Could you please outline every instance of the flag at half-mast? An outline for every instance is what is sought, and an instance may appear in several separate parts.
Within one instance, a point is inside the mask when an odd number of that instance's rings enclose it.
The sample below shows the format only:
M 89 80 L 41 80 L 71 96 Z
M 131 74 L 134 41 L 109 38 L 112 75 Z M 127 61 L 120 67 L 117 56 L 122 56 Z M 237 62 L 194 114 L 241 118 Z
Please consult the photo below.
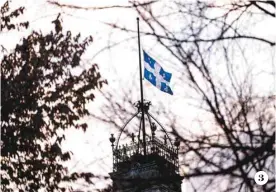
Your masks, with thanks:
M 144 51 L 143 50 L 144 62 L 144 78 L 148 80 L 149 82 L 160 90 L 169 94 L 173 95 L 173 93 L 169 85 L 172 75 L 171 73 L 167 72 L 163 69 L 159 63 L 158 63 Z

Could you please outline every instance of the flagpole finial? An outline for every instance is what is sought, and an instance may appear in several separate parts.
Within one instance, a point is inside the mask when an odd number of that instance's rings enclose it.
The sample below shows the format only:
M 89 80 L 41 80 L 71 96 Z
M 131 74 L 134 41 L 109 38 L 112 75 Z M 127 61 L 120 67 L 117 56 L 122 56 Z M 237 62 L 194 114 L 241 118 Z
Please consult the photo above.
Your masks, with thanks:
M 136 21 L 139 21 L 139 17 L 135 18 L 138 20 Z

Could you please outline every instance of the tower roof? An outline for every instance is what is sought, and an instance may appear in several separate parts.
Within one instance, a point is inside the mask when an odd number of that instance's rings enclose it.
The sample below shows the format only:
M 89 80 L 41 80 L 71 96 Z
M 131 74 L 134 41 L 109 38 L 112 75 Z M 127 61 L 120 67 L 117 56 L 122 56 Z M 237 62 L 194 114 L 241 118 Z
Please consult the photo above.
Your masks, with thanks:
M 178 157 L 178 152 L 180 143 L 178 140 L 172 141 L 163 126 L 153 116 L 149 111 L 150 106 L 151 102 L 147 101 L 143 101 L 143 108 L 144 112 L 147 117 L 150 128 L 150 134 L 145 133 L 147 139 L 143 140 L 140 139 L 142 127 L 142 123 L 140 123 L 139 130 L 137 134 L 132 133 L 130 137 L 131 138 L 131 142 L 127 144 L 120 145 L 120 141 L 122 133 L 123 133 L 128 125 L 135 117 L 140 119 L 140 122 L 143 120 L 139 116 L 142 110 L 141 102 L 137 102 L 135 105 L 137 109 L 137 111 L 125 124 L 122 128 L 117 139 L 111 133 L 110 142 L 112 143 L 113 159 L 113 172 L 123 172 L 128 170 L 132 168 L 136 165 L 145 163 L 145 161 L 150 162 L 157 162 L 161 164 L 166 164 L 168 167 L 165 169 L 169 172 L 174 173 L 178 172 L 179 168 Z M 157 138 L 155 134 L 157 129 L 161 129 L 164 134 L 163 141 Z

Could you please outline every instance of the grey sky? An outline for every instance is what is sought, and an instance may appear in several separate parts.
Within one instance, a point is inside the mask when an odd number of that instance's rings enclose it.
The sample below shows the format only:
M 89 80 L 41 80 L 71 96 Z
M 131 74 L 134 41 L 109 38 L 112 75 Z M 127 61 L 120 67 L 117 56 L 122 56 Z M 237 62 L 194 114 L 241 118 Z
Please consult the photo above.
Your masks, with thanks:
M 136 30 L 136 20 L 137 14 L 134 10 L 128 9 L 114 9 L 91 11 L 93 10 L 77 10 L 64 8 L 60 9 L 48 4 L 45 0 L 13 0 L 12 6 L 15 7 L 25 5 L 27 10 L 24 15 L 24 19 L 30 21 L 30 29 L 23 32 L 15 32 L 0 35 L 0 41 L 5 42 L 5 46 L 10 49 L 15 45 L 22 36 L 27 34 L 33 29 L 45 32 L 51 30 L 53 25 L 51 23 L 59 12 L 62 12 L 63 25 L 65 30 L 70 30 L 75 34 L 80 32 L 83 38 L 91 34 L 94 40 L 83 58 L 84 66 L 93 63 L 97 63 L 104 78 L 107 78 L 109 85 L 103 88 L 103 91 L 108 91 L 111 87 L 118 90 L 117 98 L 120 99 L 120 89 L 132 88 L 135 94 L 133 96 L 133 102 L 139 101 L 139 95 L 137 39 L 135 38 L 130 41 L 121 44 L 108 51 L 104 51 L 98 54 L 99 51 L 106 46 L 135 36 L 136 34 L 126 33 L 113 30 L 103 23 L 116 23 L 121 26 L 125 26 L 132 30 Z M 65 150 L 70 150 L 74 153 L 74 157 L 68 164 L 69 170 L 74 171 L 89 171 L 99 175 L 107 175 L 111 170 L 111 165 L 112 161 L 110 144 L 108 139 L 111 132 L 116 133 L 114 128 L 88 117 L 82 120 L 88 122 L 88 128 L 86 134 L 79 130 L 71 130 L 67 132 L 67 139 L 63 146 Z M 190 127 L 194 132 L 201 131 L 195 119 L 199 119 L 205 122 L 205 129 L 210 128 L 213 123 L 205 113 L 190 105 L 185 85 L 177 80 L 183 75 L 179 70 L 180 66 L 173 60 L 169 56 L 160 46 L 156 45 L 155 40 L 151 38 L 142 36 L 142 45 L 167 71 L 172 72 L 172 88 L 174 92 L 174 97 L 161 92 L 147 82 L 144 82 L 145 92 L 145 97 L 153 102 L 153 107 L 159 103 L 163 103 L 165 106 L 178 115 L 179 125 L 180 121 L 184 127 Z M 274 91 L 275 95 L 275 86 L 271 72 L 275 72 L 275 52 L 251 43 L 252 50 L 247 50 L 239 49 L 236 45 L 236 50 L 232 50 L 233 54 L 232 62 L 239 63 L 237 71 L 242 78 L 251 68 L 254 74 L 254 81 L 255 89 L 267 95 Z M 275 39 L 276 26 L 274 21 L 269 19 L 262 21 L 256 21 L 256 24 L 249 28 L 253 34 L 257 34 L 260 36 Z M 103 1 L 97 0 L 64 0 L 59 2 L 66 4 L 72 4 L 84 7 L 104 6 L 113 5 L 128 5 L 128 0 L 107 0 Z M 92 113 L 100 114 L 98 110 L 104 101 L 101 95 L 97 93 L 95 102 L 87 104 Z M 213 62 L 217 64 L 217 71 L 222 79 L 224 71 L 220 69 L 221 63 L 219 50 L 216 57 L 211 58 Z M 161 3 L 157 5 L 156 10 L 165 12 L 168 11 L 162 4 L 168 5 L 170 1 L 168 0 Z M 178 29 L 178 23 L 164 19 L 171 28 Z M 253 56 L 245 60 L 242 55 L 236 52 L 244 51 L 246 55 L 250 54 Z M 101 188 L 105 186 L 105 183 L 97 182 L 96 186 L 91 187 Z M 141 22 L 141 31 L 147 31 L 147 26 Z M 189 190 L 183 184 L 183 191 L 188 192 Z M 245 21 L 239 24 L 248 27 Z M 219 14 L 219 10 L 217 13 L 214 12 L 210 14 Z M 6 0 L 0 0 L 1 3 Z

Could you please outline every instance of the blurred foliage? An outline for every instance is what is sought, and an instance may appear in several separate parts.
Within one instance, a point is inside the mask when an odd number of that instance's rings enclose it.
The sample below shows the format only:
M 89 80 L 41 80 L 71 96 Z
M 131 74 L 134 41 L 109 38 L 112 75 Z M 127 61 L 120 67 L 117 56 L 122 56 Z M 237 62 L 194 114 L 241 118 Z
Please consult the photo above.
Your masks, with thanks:
M 0 9 L 0 14 L 1 12 L 0 19 L 1 17 L 0 30 L 1 32 L 5 30 L 20 29 L 21 27 L 28 28 L 29 24 L 29 22 L 25 21 L 27 22 L 14 23 L 12 20 L 23 14 L 23 13 L 25 9 L 24 7 L 20 7 L 12 11 L 10 11 L 9 2 L 11 1 L 6 1 L 2 7 Z
M 87 183 L 92 183 L 91 179 L 95 176 L 90 173 L 77 173 L 69 174 L 63 163 L 71 159 L 72 152 L 61 150 L 61 143 L 65 139 L 64 130 L 71 128 L 80 128 L 86 131 L 87 125 L 78 123 L 79 119 L 89 114 L 85 106 L 88 101 L 94 100 L 94 90 L 99 89 L 108 82 L 104 81 L 99 72 L 96 64 L 91 65 L 89 69 L 81 69 L 81 58 L 87 48 L 93 39 L 89 37 L 82 40 L 80 34 L 73 36 L 70 31 L 64 32 L 62 29 L 61 21 L 59 15 L 53 22 L 56 29 L 45 35 L 40 32 L 33 31 L 30 35 L 22 39 L 11 53 L 7 53 L 3 55 L 1 63 L 1 191 L 14 191 L 15 189 L 22 191 L 36 192 L 40 189 L 47 191 L 63 191 L 70 190 L 69 182 L 84 179 Z M 22 6 L 14 11 L 10 11 L 8 0 L 1 8 L 1 33 L 5 30 L 9 31 L 15 29 L 28 28 L 28 22 L 16 24 L 11 21 L 24 13 L 24 9 Z M 80 72 L 76 76 L 74 71 Z

